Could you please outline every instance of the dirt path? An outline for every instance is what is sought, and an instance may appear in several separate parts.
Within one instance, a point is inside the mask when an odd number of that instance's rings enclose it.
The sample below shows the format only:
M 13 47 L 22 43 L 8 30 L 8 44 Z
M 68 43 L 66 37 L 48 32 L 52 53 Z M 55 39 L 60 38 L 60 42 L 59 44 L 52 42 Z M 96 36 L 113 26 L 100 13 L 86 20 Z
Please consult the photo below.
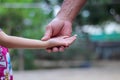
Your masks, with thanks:
M 32 71 L 18 72 L 14 72 L 14 80 L 120 80 L 120 70 L 119 68 L 115 69 L 117 68 L 113 69 L 115 68 L 92 68 L 84 69 L 80 69 L 76 68 L 78 69 L 61 69 L 45 70 L 40 70 Z

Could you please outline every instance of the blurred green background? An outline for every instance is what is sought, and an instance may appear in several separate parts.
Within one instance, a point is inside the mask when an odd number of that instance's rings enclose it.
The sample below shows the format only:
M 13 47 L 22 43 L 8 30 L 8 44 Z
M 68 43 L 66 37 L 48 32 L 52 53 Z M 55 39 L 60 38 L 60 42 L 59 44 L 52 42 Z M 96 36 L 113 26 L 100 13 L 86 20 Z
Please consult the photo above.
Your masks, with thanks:
M 77 39 L 74 44 L 72 44 L 69 48 L 64 51 L 66 52 L 60 52 L 48 54 L 45 50 L 40 50 L 14 49 L 10 49 L 11 57 L 14 71 L 15 70 L 24 70 L 41 69 L 48 68 L 46 69 L 60 68 L 71 67 L 69 68 L 80 67 L 90 67 L 94 64 L 91 63 L 94 62 L 98 60 L 119 60 L 120 58 L 120 5 L 120 0 L 88 0 L 87 4 L 84 6 L 75 20 L 73 26 L 73 34 L 77 34 L 78 35 Z M 36 39 L 41 39 L 44 34 L 46 25 L 54 18 L 56 14 L 59 10 L 63 0 L 0 0 L 0 26 L 7 34 L 17 36 Z

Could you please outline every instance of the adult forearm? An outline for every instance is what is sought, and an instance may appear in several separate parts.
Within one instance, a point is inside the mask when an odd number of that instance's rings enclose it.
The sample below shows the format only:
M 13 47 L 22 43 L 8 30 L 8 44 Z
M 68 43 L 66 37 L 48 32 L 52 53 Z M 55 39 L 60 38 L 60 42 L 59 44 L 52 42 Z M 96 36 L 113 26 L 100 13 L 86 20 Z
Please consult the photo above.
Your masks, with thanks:
M 58 14 L 57 17 L 59 18 L 66 19 L 72 22 L 73 22 L 73 21 L 78 14 L 83 5 L 85 4 L 86 0 L 64 0 L 63 5 L 62 3 L 61 9 Z

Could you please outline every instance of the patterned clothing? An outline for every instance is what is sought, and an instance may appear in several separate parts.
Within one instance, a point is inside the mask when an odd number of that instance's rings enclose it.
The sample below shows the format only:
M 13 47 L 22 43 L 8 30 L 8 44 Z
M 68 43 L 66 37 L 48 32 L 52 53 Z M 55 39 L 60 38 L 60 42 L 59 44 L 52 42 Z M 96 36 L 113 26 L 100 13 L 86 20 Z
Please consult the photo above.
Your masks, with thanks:
M 10 60 L 10 56 L 7 48 L 0 46 L 0 80 L 13 80 L 12 72 L 12 68 Z

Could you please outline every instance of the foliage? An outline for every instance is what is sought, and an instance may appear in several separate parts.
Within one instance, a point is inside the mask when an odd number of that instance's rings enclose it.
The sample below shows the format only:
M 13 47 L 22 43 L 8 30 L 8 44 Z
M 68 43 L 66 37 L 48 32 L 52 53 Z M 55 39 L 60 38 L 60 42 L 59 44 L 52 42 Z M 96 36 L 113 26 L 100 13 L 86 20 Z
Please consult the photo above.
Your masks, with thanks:
M 36 67 L 34 65 L 34 60 L 35 56 L 34 56 L 32 51 L 30 50 L 25 50 L 24 54 L 25 52 L 24 57 L 25 57 L 24 60 L 24 69 L 27 70 L 35 69 Z
M 32 0 L 16 0 L 18 1 L 14 0 L 0 0 L 1 3 L 7 3 L 5 2 L 10 3 L 17 3 L 15 2 L 20 3 L 29 3 L 34 1 Z
M 6 9 L 1 9 L 4 11 L 1 11 L 0 22 L 1 22 L 0 26 L 1 26 L 7 30 L 9 30 L 9 32 L 8 33 L 12 35 L 22 36 L 32 38 L 36 38 L 36 36 L 40 38 L 41 35 L 43 35 L 43 25 L 46 19 L 48 18 L 47 15 L 44 14 L 42 10 L 38 9 L 8 9 L 4 8 Z
M 11 35 L 20 36 L 28 38 L 40 39 L 43 35 L 45 25 L 47 25 L 47 21 L 54 17 L 53 16 L 54 6 L 62 4 L 63 0 L 0 0 L 0 27 L 7 33 Z M 111 8 L 115 9 L 117 13 L 120 13 L 120 9 L 119 4 L 112 4 L 112 0 L 88 0 L 88 2 L 82 9 L 74 22 L 75 23 L 73 28 L 75 28 L 76 25 L 79 26 L 87 24 L 91 24 L 95 25 L 96 24 L 100 24 L 108 20 L 115 20 L 113 15 L 110 14 L 110 10 Z M 78 41 L 72 46 L 67 50 L 61 54 L 61 53 L 54 53 L 49 54 L 44 51 L 30 50 L 26 50 L 23 52 L 27 54 L 24 55 L 25 61 L 25 69 L 34 69 L 35 67 L 33 63 L 35 57 L 33 53 L 38 53 L 39 55 L 40 56 L 36 56 L 41 59 L 43 56 L 43 59 L 56 60 L 64 59 L 66 60 L 75 59 L 79 59 L 83 56 L 84 58 L 88 60 L 91 59 L 91 55 L 94 56 L 89 53 L 93 53 L 90 49 L 87 39 L 87 37 L 84 37 L 83 41 Z M 16 6 L 14 6 L 14 8 L 5 7 L 4 3 L 16 3 L 14 4 L 21 3 L 26 4 L 37 3 L 46 5 L 45 7 L 39 8 L 29 8 L 30 6 L 27 8 L 16 8 Z M 14 54 L 11 55 L 14 61 L 17 61 L 18 54 L 17 50 L 12 50 L 10 51 L 16 54 L 12 55 Z M 106 37 L 106 39 L 114 40 L 115 37 L 110 38 Z M 45 10 L 48 5 L 49 9 L 49 11 L 45 11 Z M 19 63 L 15 62 L 16 65 L 19 65 L 17 64 Z M 15 67 L 17 70 L 16 66 Z M 83 35 L 85 35 L 84 33 Z
M 87 4 L 86 4 L 80 12 L 75 21 L 75 24 L 80 25 L 84 25 L 89 24 L 87 25 L 91 24 L 96 25 L 97 23 L 97 25 L 107 21 L 109 20 L 114 21 L 116 21 L 116 19 L 114 19 L 115 16 L 111 14 L 111 9 L 114 9 L 117 14 L 119 14 L 120 12 L 119 8 L 120 9 L 119 3 L 114 3 L 114 1 L 110 0 L 88 0 Z
M 40 39 L 43 35 L 44 30 L 44 26 L 50 18 L 49 14 L 45 14 L 45 11 L 41 8 L 7 8 L 3 6 L 1 6 L 0 9 L 0 27 L 2 27 L 2 28 L 6 33 L 11 35 L 24 37 L 29 38 Z M 33 53 L 28 50 L 25 50 L 24 53 L 25 53 L 24 55 L 25 65 L 25 69 L 32 69 L 34 68 L 34 64 L 33 62 L 34 60 Z M 17 60 L 19 56 L 18 55 L 18 51 L 16 50 L 12 50 L 10 51 L 15 54 L 10 55 L 12 56 L 12 60 L 15 61 L 19 61 Z M 19 0 L 15 2 L 20 3 L 27 3 L 29 2 L 30 3 L 35 1 L 33 0 Z M 8 0 L 4 1 L 4 0 L 0 2 L 2 3 L 12 3 L 16 1 L 14 0 Z M 19 65 L 17 63 L 19 62 L 15 62 L 15 65 Z M 18 66 L 15 66 L 15 68 L 16 70 Z

